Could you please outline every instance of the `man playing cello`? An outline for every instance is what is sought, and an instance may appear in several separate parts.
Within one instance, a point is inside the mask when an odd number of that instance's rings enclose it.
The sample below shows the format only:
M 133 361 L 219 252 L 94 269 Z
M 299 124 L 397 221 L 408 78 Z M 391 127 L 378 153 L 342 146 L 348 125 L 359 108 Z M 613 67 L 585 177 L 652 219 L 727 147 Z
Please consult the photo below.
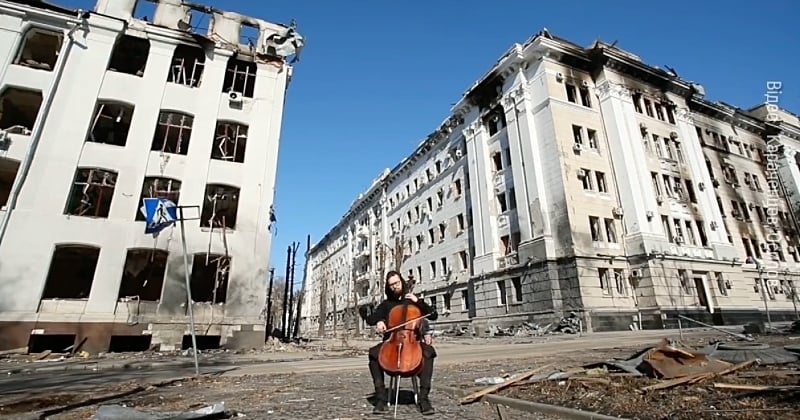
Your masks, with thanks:
M 384 371 L 379 362 L 379 355 L 383 342 L 389 339 L 391 333 L 386 333 L 387 328 L 386 324 L 391 310 L 396 306 L 402 304 L 405 299 L 419 308 L 423 315 L 427 315 L 427 320 L 434 321 L 438 318 L 438 312 L 424 301 L 408 291 L 408 288 L 400 273 L 396 271 L 389 271 L 386 276 L 386 283 L 385 288 L 386 298 L 370 314 L 366 307 L 359 308 L 360 314 L 367 324 L 371 326 L 376 326 L 376 331 L 380 334 L 384 334 L 382 342 L 369 349 L 369 368 L 373 381 L 377 401 L 374 411 L 376 413 L 387 411 L 388 393 L 384 383 Z M 436 356 L 436 352 L 433 347 L 423 341 L 421 343 L 423 358 L 423 364 L 419 377 L 419 388 L 418 403 L 422 414 L 426 415 L 433 414 L 434 410 L 429 399 L 433 369 L 433 360 Z

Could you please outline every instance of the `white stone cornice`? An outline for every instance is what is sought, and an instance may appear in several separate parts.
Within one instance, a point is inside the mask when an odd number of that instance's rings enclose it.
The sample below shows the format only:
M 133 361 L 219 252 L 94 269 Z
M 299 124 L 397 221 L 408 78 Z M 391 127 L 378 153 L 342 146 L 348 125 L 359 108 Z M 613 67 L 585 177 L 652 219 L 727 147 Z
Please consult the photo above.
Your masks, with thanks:
M 596 87 L 600 100 L 604 100 L 610 97 L 622 99 L 627 99 L 631 97 L 631 93 L 630 89 L 621 84 L 615 83 L 608 80 L 605 80 Z
M 679 107 L 681 108 L 676 108 L 675 113 L 676 119 L 681 122 L 689 123 L 693 123 L 693 117 L 691 111 L 687 108 Z
M 483 126 L 480 120 L 476 120 L 468 125 L 463 131 L 466 137 L 470 137 L 478 134 L 481 130 Z

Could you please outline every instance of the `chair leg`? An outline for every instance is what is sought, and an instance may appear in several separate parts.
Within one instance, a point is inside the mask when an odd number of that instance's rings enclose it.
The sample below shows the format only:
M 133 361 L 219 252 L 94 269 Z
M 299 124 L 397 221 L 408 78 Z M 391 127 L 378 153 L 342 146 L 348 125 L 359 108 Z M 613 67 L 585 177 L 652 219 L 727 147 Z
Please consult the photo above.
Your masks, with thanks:
M 414 395 L 414 399 L 415 405 L 419 406 L 419 388 L 418 377 L 413 375 L 412 380 L 412 384 Z

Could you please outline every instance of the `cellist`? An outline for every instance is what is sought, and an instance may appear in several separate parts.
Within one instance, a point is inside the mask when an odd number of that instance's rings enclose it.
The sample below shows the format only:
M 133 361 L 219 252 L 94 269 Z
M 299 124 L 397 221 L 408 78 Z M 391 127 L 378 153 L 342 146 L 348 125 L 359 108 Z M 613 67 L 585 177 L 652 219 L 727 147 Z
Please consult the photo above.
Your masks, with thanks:
M 369 368 L 372 378 L 377 402 L 374 409 L 375 413 L 388 411 L 388 393 L 384 381 L 385 373 L 378 360 L 382 343 L 389 339 L 389 334 L 385 333 L 387 320 L 390 312 L 395 306 L 402 304 L 405 299 L 420 309 L 423 315 L 427 315 L 427 320 L 434 321 L 438 318 L 438 313 L 432 307 L 412 293 L 408 293 L 408 286 L 399 272 L 395 271 L 389 271 L 386 276 L 385 292 L 386 298 L 370 314 L 367 307 L 359 307 L 361 316 L 369 326 L 376 326 L 377 333 L 384 334 L 382 342 L 369 349 Z M 419 375 L 419 387 L 418 404 L 423 415 L 433 414 L 434 410 L 429 399 L 433 369 L 433 360 L 437 355 L 435 349 L 425 342 L 421 342 L 423 357 L 423 366 Z

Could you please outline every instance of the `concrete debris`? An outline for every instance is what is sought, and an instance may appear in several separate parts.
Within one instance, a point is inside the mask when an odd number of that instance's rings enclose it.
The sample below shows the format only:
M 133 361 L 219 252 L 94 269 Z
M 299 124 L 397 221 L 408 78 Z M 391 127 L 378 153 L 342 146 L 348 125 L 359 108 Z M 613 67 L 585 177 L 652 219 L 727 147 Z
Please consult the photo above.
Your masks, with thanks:
M 227 419 L 236 416 L 241 416 L 241 414 L 226 411 L 224 403 L 217 403 L 210 406 L 207 406 L 200 409 L 187 412 L 169 413 L 147 412 L 141 411 L 131 407 L 103 405 L 98 408 L 95 419 L 102 420 L 160 420 L 217 419 Z
M 781 348 L 776 348 L 772 347 L 767 344 L 757 343 L 725 343 L 717 342 L 705 347 L 702 351 L 709 356 L 724 361 L 734 363 L 739 363 L 751 360 L 758 360 L 759 364 L 766 365 L 784 364 L 797 362 L 800 357 L 796 354 Z

